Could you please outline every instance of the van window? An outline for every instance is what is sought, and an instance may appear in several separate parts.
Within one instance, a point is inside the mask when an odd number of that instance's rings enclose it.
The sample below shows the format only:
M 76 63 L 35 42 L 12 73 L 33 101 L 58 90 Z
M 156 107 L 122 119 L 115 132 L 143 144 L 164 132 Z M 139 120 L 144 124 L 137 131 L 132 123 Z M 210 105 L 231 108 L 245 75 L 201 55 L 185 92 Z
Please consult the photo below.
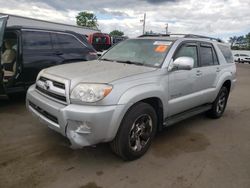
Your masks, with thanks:
M 24 49 L 33 50 L 41 50 L 52 49 L 51 38 L 49 33 L 47 32 L 28 31 L 25 31 L 23 37 L 24 37 L 23 44 Z
M 214 65 L 213 52 L 213 50 L 211 46 L 200 46 L 200 52 L 201 66 L 209 66 Z
M 71 48 L 82 48 L 86 46 L 83 44 L 73 36 L 72 35 L 64 34 L 56 34 L 57 38 L 55 45 L 55 47 L 64 48 L 64 49 Z
M 234 62 L 232 53 L 229 46 L 222 45 L 218 44 L 218 46 L 222 53 L 224 57 L 228 64 L 229 63 L 233 63 Z

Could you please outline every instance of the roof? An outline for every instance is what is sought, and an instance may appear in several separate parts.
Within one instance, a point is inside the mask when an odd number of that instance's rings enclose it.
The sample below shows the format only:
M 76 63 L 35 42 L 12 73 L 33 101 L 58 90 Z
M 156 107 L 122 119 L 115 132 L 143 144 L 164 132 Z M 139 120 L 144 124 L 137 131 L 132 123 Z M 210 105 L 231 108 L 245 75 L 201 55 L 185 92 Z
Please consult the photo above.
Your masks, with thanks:
M 10 30 L 41 30 L 46 31 L 44 30 L 48 31 L 61 32 L 75 33 L 77 32 L 66 30 L 54 29 L 43 27 L 37 27 L 21 26 L 18 25 L 14 26 L 10 26 L 5 29 Z

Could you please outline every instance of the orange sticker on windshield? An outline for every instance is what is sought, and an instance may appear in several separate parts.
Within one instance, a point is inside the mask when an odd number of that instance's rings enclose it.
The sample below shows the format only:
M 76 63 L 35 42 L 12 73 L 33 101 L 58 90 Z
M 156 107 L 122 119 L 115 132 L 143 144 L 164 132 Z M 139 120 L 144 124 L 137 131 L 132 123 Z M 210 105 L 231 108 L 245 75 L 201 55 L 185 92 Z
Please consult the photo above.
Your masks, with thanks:
M 163 53 L 164 52 L 167 50 L 168 46 L 164 45 L 160 45 L 155 48 L 155 52 Z

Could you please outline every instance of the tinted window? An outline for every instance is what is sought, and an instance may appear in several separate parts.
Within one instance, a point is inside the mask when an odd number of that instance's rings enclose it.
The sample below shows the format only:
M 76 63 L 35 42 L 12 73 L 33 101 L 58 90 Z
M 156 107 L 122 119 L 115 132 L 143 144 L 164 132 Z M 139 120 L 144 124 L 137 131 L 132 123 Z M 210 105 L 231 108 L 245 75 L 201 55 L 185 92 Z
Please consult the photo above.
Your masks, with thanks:
M 25 32 L 24 35 L 24 42 L 23 40 L 24 49 L 35 50 L 52 49 L 51 38 L 49 33 L 47 32 L 38 32 L 33 31 L 29 32 Z
M 200 48 L 200 52 L 201 66 L 209 66 L 214 65 L 213 56 L 213 52 L 212 47 L 205 46 L 201 46 Z
M 180 57 L 190 57 L 194 59 L 194 67 L 197 67 L 198 63 L 197 47 L 193 45 L 188 45 L 186 44 L 182 46 L 175 55 L 174 60 Z
M 94 36 L 93 39 L 93 44 L 104 44 L 108 43 L 108 38 L 104 36 Z
M 229 46 L 222 45 L 218 45 L 218 46 L 227 62 L 228 63 L 233 63 L 234 62 L 232 53 Z
M 73 36 L 72 35 L 62 34 L 57 34 L 57 41 L 56 39 L 57 43 L 54 45 L 59 46 L 61 47 L 59 48 L 66 48 L 64 49 L 71 48 L 81 48 L 85 47 L 80 41 Z

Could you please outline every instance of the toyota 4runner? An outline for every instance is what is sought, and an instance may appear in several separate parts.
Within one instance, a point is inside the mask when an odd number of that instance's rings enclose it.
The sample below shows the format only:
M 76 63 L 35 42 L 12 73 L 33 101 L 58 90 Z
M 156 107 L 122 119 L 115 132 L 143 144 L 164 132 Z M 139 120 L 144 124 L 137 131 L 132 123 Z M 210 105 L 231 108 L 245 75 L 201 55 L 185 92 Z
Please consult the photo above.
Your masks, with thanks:
M 118 44 L 112 48 L 97 60 L 57 66 L 45 69 L 40 72 L 37 78 L 36 84 L 29 88 L 26 101 L 29 111 L 50 127 L 68 138 L 74 147 L 80 147 L 92 145 L 104 142 L 110 142 L 112 150 L 125 160 L 133 160 L 142 156 L 148 149 L 157 131 L 189 117 L 204 112 L 213 118 L 220 118 L 225 110 L 229 94 L 235 84 L 236 78 L 236 69 L 230 47 L 226 44 L 219 40 L 207 37 L 194 35 L 169 35 L 149 36 L 145 35 L 134 39 L 129 39 Z

